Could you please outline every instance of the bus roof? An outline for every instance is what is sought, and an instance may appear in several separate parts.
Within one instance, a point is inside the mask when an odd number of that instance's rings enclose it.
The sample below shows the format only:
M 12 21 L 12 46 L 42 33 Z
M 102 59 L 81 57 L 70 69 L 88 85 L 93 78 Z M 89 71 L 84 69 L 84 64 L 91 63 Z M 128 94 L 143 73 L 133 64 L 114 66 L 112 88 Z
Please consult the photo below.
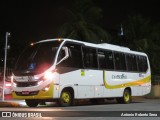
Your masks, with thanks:
M 78 43 L 83 44 L 86 46 L 98 48 L 103 49 L 111 50 L 121 52 L 129 53 L 143 55 L 148 56 L 146 54 L 142 52 L 134 51 L 131 50 L 127 47 L 120 46 L 106 43 L 97 44 L 93 43 L 86 42 L 70 39 L 62 38 L 59 38 L 55 39 L 50 39 L 42 40 L 38 42 L 35 43 L 47 42 L 59 40 L 60 41 L 61 40 L 74 42 Z

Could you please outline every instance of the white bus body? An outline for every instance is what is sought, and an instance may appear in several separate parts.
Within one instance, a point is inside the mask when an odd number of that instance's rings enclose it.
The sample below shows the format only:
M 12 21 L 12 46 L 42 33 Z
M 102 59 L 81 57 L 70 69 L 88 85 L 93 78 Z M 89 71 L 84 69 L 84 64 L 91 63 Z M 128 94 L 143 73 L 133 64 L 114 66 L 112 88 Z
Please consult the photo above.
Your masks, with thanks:
M 128 48 L 107 44 L 95 44 L 68 39 L 48 39 L 50 40 L 45 40 L 32 44 L 33 50 L 21 55 L 18 61 L 12 78 L 13 98 L 18 99 L 25 99 L 28 106 L 36 107 L 40 101 L 58 100 L 61 106 L 67 106 L 72 105 L 74 100 L 83 99 L 91 99 L 92 102 L 94 102 L 100 98 L 116 98 L 118 102 L 123 103 L 129 103 L 131 100 L 131 96 L 142 96 L 150 93 L 151 87 L 151 75 L 150 66 L 148 58 L 146 54 L 141 52 L 132 51 Z M 52 56 L 53 51 L 53 57 L 49 60 L 50 55 Z M 51 63 L 46 65 L 48 61 Z M 47 62 L 44 62 L 46 58 Z

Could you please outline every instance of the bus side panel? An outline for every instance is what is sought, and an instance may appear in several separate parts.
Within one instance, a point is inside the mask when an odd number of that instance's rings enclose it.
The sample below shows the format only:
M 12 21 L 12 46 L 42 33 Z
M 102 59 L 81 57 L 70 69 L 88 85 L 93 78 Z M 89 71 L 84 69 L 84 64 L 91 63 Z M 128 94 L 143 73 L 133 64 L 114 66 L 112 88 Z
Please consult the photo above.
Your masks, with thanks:
M 103 97 L 103 92 L 104 88 L 103 83 L 103 71 L 98 70 L 94 70 L 78 69 L 80 70 L 71 71 L 66 73 L 60 74 L 60 80 L 61 92 L 65 87 L 69 87 L 72 86 L 74 90 L 74 95 L 75 99 L 92 98 L 96 98 Z
M 104 86 L 102 86 L 103 84 L 103 72 L 104 71 L 100 70 L 85 69 L 83 70 L 84 74 L 81 81 L 78 81 L 78 98 L 99 98 L 103 97 L 103 94 Z
M 139 73 L 120 72 L 105 71 L 104 74 L 104 82 L 105 86 L 104 95 L 107 97 L 119 97 L 123 96 L 123 92 L 125 88 L 130 88 L 131 90 L 131 95 L 134 96 L 141 96 L 146 94 L 150 92 L 150 74 L 148 73 L 143 73 L 143 75 L 139 75 Z
M 81 70 L 79 69 L 73 69 L 67 68 L 63 68 L 64 69 L 59 71 L 63 71 L 61 72 L 60 73 L 60 81 L 59 82 L 60 88 L 59 97 L 61 93 L 64 88 L 68 87 L 72 87 L 74 91 L 74 96 L 76 99 L 78 95 L 77 91 L 78 87 L 77 89 L 78 83 L 78 81 L 82 81 Z M 58 68 L 58 69 L 62 69 L 62 68 Z

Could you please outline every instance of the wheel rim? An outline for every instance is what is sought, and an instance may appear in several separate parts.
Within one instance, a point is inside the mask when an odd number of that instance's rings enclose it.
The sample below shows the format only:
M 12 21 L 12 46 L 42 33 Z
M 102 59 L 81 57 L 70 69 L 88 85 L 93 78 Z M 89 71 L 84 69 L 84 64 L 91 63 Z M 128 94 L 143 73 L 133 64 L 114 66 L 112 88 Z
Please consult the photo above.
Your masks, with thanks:
M 62 95 L 62 101 L 65 103 L 69 103 L 70 101 L 70 97 L 69 93 L 65 92 L 63 92 Z
M 127 103 L 130 99 L 130 94 L 127 92 L 126 91 L 124 95 L 124 99 Z

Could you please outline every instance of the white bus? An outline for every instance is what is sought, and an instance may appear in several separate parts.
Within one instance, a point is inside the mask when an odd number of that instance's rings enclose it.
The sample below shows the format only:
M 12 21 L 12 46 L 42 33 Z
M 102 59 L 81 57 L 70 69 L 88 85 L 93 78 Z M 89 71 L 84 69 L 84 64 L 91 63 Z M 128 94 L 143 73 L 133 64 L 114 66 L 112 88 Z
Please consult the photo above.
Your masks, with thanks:
M 90 99 L 92 103 L 103 99 L 110 98 L 116 98 L 118 103 L 130 103 L 132 96 L 141 96 L 145 95 L 149 93 L 151 89 L 151 75 L 150 66 L 148 58 L 146 54 L 141 52 L 132 51 L 128 48 L 104 43 L 105 44 L 95 44 L 68 39 L 49 39 L 34 43 L 27 47 L 22 53 L 17 61 L 13 74 L 12 78 L 13 98 L 18 99 L 24 99 L 27 105 L 31 107 L 35 107 L 41 102 L 52 101 L 56 101 L 62 106 L 69 106 L 73 104 L 74 100 L 85 99 Z

